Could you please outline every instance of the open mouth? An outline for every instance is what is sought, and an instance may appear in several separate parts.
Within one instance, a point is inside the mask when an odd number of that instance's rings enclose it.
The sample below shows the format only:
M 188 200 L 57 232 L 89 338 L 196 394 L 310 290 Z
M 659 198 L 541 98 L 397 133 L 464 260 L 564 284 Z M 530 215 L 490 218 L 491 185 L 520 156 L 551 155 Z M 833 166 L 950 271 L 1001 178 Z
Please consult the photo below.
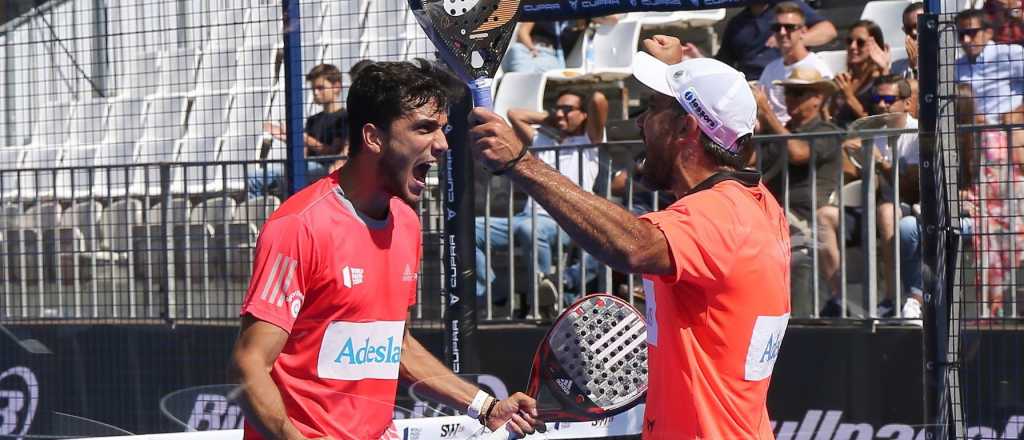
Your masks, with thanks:
M 426 162 L 415 166 L 412 171 L 412 176 L 415 182 L 421 187 L 425 187 L 426 183 L 426 178 L 428 173 L 434 164 L 430 162 Z

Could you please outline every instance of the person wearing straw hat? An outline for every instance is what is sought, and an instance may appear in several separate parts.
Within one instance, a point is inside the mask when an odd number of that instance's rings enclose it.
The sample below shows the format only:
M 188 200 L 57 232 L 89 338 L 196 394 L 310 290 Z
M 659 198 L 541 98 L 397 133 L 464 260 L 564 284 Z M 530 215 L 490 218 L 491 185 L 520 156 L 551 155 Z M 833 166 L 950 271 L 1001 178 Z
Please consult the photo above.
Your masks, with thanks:
M 780 202 L 786 205 L 789 222 L 795 232 L 793 242 L 799 246 L 801 238 L 809 243 L 812 237 L 811 226 L 815 208 L 826 205 L 829 196 L 838 186 L 842 163 L 839 137 L 833 135 L 810 138 L 797 138 L 767 143 L 757 152 L 766 185 Z M 774 81 L 774 85 L 782 88 L 786 110 L 791 119 L 784 124 L 779 120 L 764 90 L 760 87 L 754 87 L 754 95 L 757 102 L 760 131 L 765 134 L 784 135 L 800 133 L 836 132 L 839 128 L 823 119 L 821 113 L 823 103 L 839 89 L 834 82 L 825 78 L 816 69 L 796 66 L 785 80 Z M 814 313 L 811 283 L 814 273 L 808 252 L 794 252 L 791 292 L 793 316 L 810 316 Z M 815 183 L 812 187 L 812 167 Z
M 684 48 L 677 38 L 658 35 L 643 41 L 646 52 L 637 53 L 632 68 L 635 78 L 653 91 L 647 109 L 637 122 L 643 134 L 646 158 L 640 168 L 645 187 L 673 193 L 677 200 L 662 210 L 638 217 L 606 198 L 586 192 L 532 154 L 499 115 L 481 107 L 472 110 L 470 135 L 472 151 L 489 170 L 504 174 L 541 204 L 582 249 L 621 272 L 643 274 L 649 360 L 648 388 L 642 433 L 644 440 L 715 439 L 773 439 L 766 403 L 772 373 L 789 322 L 789 294 L 790 241 L 784 212 L 756 173 L 745 170 L 758 108 L 743 74 L 718 60 L 703 58 L 683 60 Z

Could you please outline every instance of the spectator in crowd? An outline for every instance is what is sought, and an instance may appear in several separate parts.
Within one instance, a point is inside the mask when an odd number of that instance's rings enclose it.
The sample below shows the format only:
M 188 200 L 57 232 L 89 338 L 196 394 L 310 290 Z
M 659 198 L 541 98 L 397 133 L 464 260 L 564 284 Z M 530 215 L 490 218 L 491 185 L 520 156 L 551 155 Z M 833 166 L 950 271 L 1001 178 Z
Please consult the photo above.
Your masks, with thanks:
M 755 160 L 760 162 L 765 184 L 785 208 L 788 199 L 787 217 L 792 227 L 803 232 L 804 240 L 810 240 L 810 227 L 815 207 L 825 206 L 830 193 L 837 189 L 842 161 L 839 149 L 840 139 L 835 136 L 820 136 L 809 139 L 792 138 L 785 141 L 767 143 L 756 154 Z M 793 69 L 789 78 L 775 83 L 783 88 L 786 106 L 790 119 L 786 124 L 781 123 L 776 116 L 766 93 L 761 87 L 754 87 L 754 94 L 757 105 L 757 117 L 764 133 L 779 135 L 820 132 L 836 132 L 839 128 L 822 119 L 822 105 L 837 89 L 834 82 L 824 78 L 819 71 L 810 68 L 798 67 Z M 809 281 L 814 274 L 794 270 L 791 280 L 792 308 L 794 316 L 810 316 L 813 312 L 813 298 L 810 293 Z M 797 246 L 799 239 L 793 236 L 793 244 Z M 795 253 L 793 264 L 798 263 Z M 815 173 L 812 184 L 812 167 Z M 812 185 L 817 188 L 812 193 Z
M 924 4 L 921 2 L 910 3 L 904 10 L 902 17 L 903 24 L 902 28 L 905 34 L 905 47 L 907 54 L 907 58 L 898 60 L 892 63 L 891 72 L 906 78 L 918 79 L 918 32 L 917 25 L 919 16 L 924 12 Z
M 956 21 L 963 55 L 955 61 L 955 75 L 958 82 L 970 85 L 974 91 L 976 110 L 990 123 L 1014 123 L 1021 122 L 1022 103 L 1024 98 L 1024 48 L 1018 45 L 999 44 L 993 41 L 993 30 L 986 14 L 981 10 L 969 9 L 958 13 Z
M 993 41 L 1005 44 L 1024 44 L 1024 20 L 1022 20 L 1022 4 L 1021 0 L 987 0 L 983 6 L 983 8 L 993 28 Z
M 776 116 L 783 125 L 789 121 L 789 115 L 784 100 L 783 87 L 775 85 L 775 82 L 785 80 L 796 67 L 804 67 L 816 70 L 825 78 L 829 79 L 833 78 L 833 73 L 825 62 L 816 54 L 808 50 L 804 42 L 807 31 L 803 9 L 797 3 L 786 1 L 776 5 L 774 9 L 776 19 L 772 26 L 774 38 L 783 56 L 766 65 L 758 81 L 765 90 Z
M 919 145 L 917 133 L 905 133 L 897 137 L 892 149 L 886 136 L 873 139 L 873 157 L 876 163 L 875 169 L 878 173 L 876 200 L 876 223 L 880 240 L 878 247 L 882 257 L 882 269 L 886 285 L 883 298 L 878 304 L 877 316 L 885 318 L 895 316 L 895 297 L 897 289 L 895 278 L 895 260 L 893 243 L 899 210 L 896 204 L 893 181 L 896 177 L 894 161 L 899 161 L 901 202 L 912 202 L 917 200 L 916 188 L 918 184 Z M 886 128 L 897 129 L 916 129 L 919 123 L 906 111 L 911 95 L 910 84 L 899 75 L 887 75 L 878 78 L 873 89 L 870 111 L 872 115 L 890 114 Z M 827 307 L 830 316 L 838 316 L 840 284 L 839 269 L 839 217 L 844 210 L 837 206 L 828 205 L 818 209 L 819 240 L 822 244 L 820 255 L 822 272 L 834 296 Z M 909 318 L 920 318 L 921 304 L 919 297 L 903 305 L 903 316 Z M 850 157 L 861 157 L 862 138 L 850 138 L 843 145 Z M 855 168 L 857 174 L 852 178 L 859 179 L 860 168 Z M 850 226 L 856 230 L 858 226 Z
M 910 88 L 911 92 L 911 96 L 909 100 L 907 105 L 908 113 L 915 118 L 919 118 L 919 90 L 918 81 L 913 78 L 905 78 Z
M 508 118 L 518 138 L 533 151 L 533 155 L 559 170 L 562 174 L 587 191 L 592 190 L 598 171 L 598 151 L 596 147 L 577 148 L 571 146 L 588 145 L 603 141 L 608 112 L 607 98 L 601 93 L 596 91 L 587 99 L 583 93 L 572 90 L 564 90 L 558 95 L 554 108 L 544 113 L 521 109 L 509 109 Z M 511 224 L 504 218 L 489 218 L 491 248 L 508 246 L 510 232 L 529 262 L 526 266 L 531 267 L 535 257 L 537 273 L 530 276 L 527 291 L 532 293 L 534 283 L 539 283 L 540 307 L 549 307 L 555 301 L 556 287 L 544 276 L 550 273 L 553 248 L 561 231 L 546 210 L 529 199 L 523 211 L 512 217 Z M 486 263 L 485 250 L 485 219 L 479 216 L 476 220 L 476 273 L 478 297 L 485 295 L 487 283 L 493 282 L 494 277 Z M 533 254 L 533 236 L 537 236 L 536 255 Z M 502 303 L 506 298 L 495 298 L 496 302 Z M 552 148 L 566 145 L 571 148 Z M 536 230 L 531 226 L 535 218 Z
M 347 114 L 340 102 L 342 86 L 342 78 L 340 70 L 332 64 L 320 64 L 311 69 L 306 78 L 313 92 L 314 103 L 321 106 L 321 111 L 307 118 L 303 135 L 304 155 L 307 160 L 307 171 L 306 180 L 312 182 L 339 168 L 344 164 L 344 160 L 333 160 L 325 163 L 314 158 L 321 156 L 335 156 L 347 154 L 348 139 Z M 249 179 L 249 192 L 252 197 L 264 195 L 282 181 L 283 167 L 278 163 L 274 163 L 261 170 L 251 173 Z M 275 139 L 282 142 L 287 142 L 287 130 L 285 125 L 267 121 L 263 128 Z
M 777 34 L 771 29 L 776 22 L 776 13 L 772 8 L 783 0 L 761 0 L 752 2 L 728 22 L 722 35 L 721 48 L 714 57 L 739 70 L 750 80 L 756 80 L 768 64 L 782 56 Z M 790 1 L 798 6 L 803 13 L 806 28 L 801 35 L 802 44 L 811 47 L 824 45 L 836 38 L 837 32 L 833 24 L 801 0 Z M 687 46 L 688 50 L 687 57 L 701 56 L 692 44 Z
M 885 43 L 882 30 L 877 24 L 869 20 L 860 20 L 851 25 L 846 39 L 847 53 L 847 72 L 837 74 L 835 79 L 840 92 L 833 101 L 833 122 L 841 127 L 845 127 L 855 120 L 869 115 L 868 99 L 870 98 L 874 79 L 890 72 L 891 55 L 888 47 Z
M 990 317 L 1004 317 L 1006 290 L 1010 285 L 1011 273 L 1024 263 L 1024 223 L 1014 218 L 1024 211 L 1024 152 L 1024 148 L 1011 148 L 1010 139 L 1006 129 L 993 128 L 979 132 L 971 132 L 971 140 L 962 139 L 961 154 L 968 158 L 969 168 L 965 174 L 968 179 L 967 189 L 961 193 L 964 200 L 963 206 L 971 221 L 968 225 L 974 229 L 972 236 L 978 273 L 980 299 Z M 960 96 L 957 111 L 966 111 L 977 105 L 978 101 L 970 102 L 971 90 L 967 84 L 959 84 L 958 89 Z M 973 122 L 979 125 L 987 124 L 985 116 L 972 112 L 965 115 L 968 119 L 974 113 Z
M 551 70 L 558 70 L 566 68 L 565 57 L 572 50 L 591 22 L 602 25 L 618 23 L 618 14 L 588 19 L 561 21 L 526 22 L 520 23 L 516 31 L 515 38 L 506 55 L 502 66 L 506 72 L 542 73 Z

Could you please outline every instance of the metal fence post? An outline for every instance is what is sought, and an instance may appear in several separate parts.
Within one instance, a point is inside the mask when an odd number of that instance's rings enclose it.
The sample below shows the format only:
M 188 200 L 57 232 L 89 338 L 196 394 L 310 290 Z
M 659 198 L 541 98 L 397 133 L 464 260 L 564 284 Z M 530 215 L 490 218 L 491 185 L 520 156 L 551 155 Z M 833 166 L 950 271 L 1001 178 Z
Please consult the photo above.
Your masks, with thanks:
M 286 169 L 288 180 L 288 193 L 293 194 L 306 185 L 307 170 L 304 152 L 303 127 L 303 77 L 301 57 L 302 51 L 299 0 L 282 0 L 284 22 L 284 69 L 286 120 L 287 131 L 286 136 L 287 147 L 286 164 Z

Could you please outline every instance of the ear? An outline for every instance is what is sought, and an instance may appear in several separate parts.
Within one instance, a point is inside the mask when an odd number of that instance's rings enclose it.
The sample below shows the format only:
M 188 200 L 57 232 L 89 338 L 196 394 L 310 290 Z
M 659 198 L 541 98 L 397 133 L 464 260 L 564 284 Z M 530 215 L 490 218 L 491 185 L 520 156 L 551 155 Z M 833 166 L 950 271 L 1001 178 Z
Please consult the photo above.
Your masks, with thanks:
M 699 124 L 694 116 L 688 113 L 678 117 L 677 120 L 678 121 L 673 130 L 674 141 L 684 141 L 690 139 L 697 140 L 699 137 L 701 132 Z
M 369 152 L 373 154 L 380 154 L 384 147 L 385 139 L 385 135 L 382 130 L 381 130 L 372 123 L 366 123 L 362 128 L 363 147 Z

